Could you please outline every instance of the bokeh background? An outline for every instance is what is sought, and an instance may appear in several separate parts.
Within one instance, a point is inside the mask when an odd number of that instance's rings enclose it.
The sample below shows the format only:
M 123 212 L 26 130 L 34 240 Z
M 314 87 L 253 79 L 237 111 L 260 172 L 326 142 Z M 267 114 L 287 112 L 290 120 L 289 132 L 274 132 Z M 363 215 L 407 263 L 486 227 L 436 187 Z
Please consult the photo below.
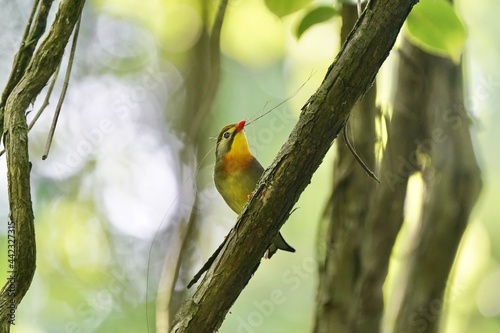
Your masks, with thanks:
M 305 10 L 279 18 L 270 12 L 262 0 L 230 0 L 221 36 L 222 68 L 219 90 L 210 115 L 203 129 L 204 145 L 190 147 L 175 125 L 181 117 L 184 79 L 181 72 L 190 50 L 199 38 L 204 20 L 197 0 L 93 0 L 86 3 L 71 82 L 48 160 L 41 160 L 56 98 L 30 133 L 30 147 L 37 244 L 37 271 L 31 288 L 18 309 L 13 333 L 62 332 L 145 332 L 153 329 L 156 291 L 165 258 L 176 235 L 174 230 L 194 200 L 195 191 L 200 191 L 200 219 L 197 223 L 190 271 L 194 272 L 219 244 L 237 219 L 215 191 L 211 179 L 214 157 L 211 138 L 227 123 L 254 118 L 293 95 L 291 99 L 246 129 L 252 150 L 264 166 L 269 165 L 295 124 L 301 107 L 318 86 L 339 49 L 340 18 L 312 27 L 297 41 L 294 32 Z M 445 304 L 446 332 L 500 332 L 500 241 L 500 158 L 498 151 L 500 120 L 500 26 L 497 22 L 500 3 L 494 0 L 459 1 L 455 3 L 468 32 L 464 61 L 473 135 L 485 185 L 460 248 Z M 316 284 L 317 237 L 325 204 L 331 190 L 333 148 L 297 204 L 297 209 L 282 229 L 284 236 L 297 250 L 296 254 L 279 253 L 270 261 L 264 261 L 227 316 L 219 332 L 309 332 L 312 326 Z M 0 87 L 5 84 L 32 5 L 30 1 L 0 0 Z M 8 221 L 8 210 L 5 156 L 0 158 L 0 218 Z M 0 229 L 0 279 L 7 279 L 7 226 Z M 390 59 L 380 73 L 389 78 L 393 70 Z M 405 253 L 395 253 L 392 266 L 405 259 Z M 29 110 L 37 111 L 44 97 L 39 97 Z M 380 79 L 378 83 L 384 92 L 388 81 Z M 381 93 L 380 104 L 387 103 L 387 96 Z M 191 151 L 191 158 L 179 158 L 187 151 Z M 181 280 L 175 288 L 186 288 Z M 62 89 L 59 81 L 54 96 Z M 150 313 L 146 319 L 146 302 Z

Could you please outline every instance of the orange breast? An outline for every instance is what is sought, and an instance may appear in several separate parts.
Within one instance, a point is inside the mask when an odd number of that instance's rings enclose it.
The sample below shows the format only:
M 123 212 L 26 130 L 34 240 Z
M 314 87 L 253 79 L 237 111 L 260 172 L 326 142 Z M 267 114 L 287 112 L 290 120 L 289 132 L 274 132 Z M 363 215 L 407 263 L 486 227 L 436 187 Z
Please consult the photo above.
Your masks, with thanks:
M 241 172 L 247 169 L 250 165 L 252 161 L 253 157 L 251 154 L 246 155 L 238 154 L 232 154 L 231 152 L 223 156 L 220 165 L 220 169 L 227 174 L 231 174 Z

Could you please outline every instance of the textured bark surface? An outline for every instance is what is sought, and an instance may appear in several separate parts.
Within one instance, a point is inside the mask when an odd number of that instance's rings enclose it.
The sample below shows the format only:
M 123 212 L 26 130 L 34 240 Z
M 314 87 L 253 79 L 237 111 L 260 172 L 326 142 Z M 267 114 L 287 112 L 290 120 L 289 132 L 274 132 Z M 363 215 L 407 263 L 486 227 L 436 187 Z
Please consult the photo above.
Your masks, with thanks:
M 449 275 L 459 244 L 468 222 L 470 213 L 478 197 L 481 187 L 480 171 L 476 161 L 469 131 L 470 121 L 464 103 L 461 65 L 455 65 L 448 59 L 436 57 L 419 50 L 415 47 L 411 47 L 408 53 L 409 61 L 418 65 L 418 75 L 425 84 L 420 98 L 423 107 L 420 111 L 424 117 L 426 138 L 420 150 L 430 156 L 430 163 L 423 168 L 423 176 L 426 199 L 424 203 L 419 231 L 411 247 L 413 249 L 406 265 L 406 273 L 407 279 L 395 327 L 395 332 L 435 333 L 439 331 L 439 321 L 444 303 L 444 294 Z
M 361 251 L 361 271 L 352 307 L 350 322 L 350 332 L 368 332 L 373 333 L 379 331 L 384 308 L 382 288 L 387 274 L 391 252 L 404 219 L 404 205 L 408 180 L 411 175 L 420 168 L 416 159 L 418 144 L 423 138 L 423 119 L 421 111 L 421 93 L 424 89 L 424 83 L 415 73 L 414 66 L 401 66 L 398 73 L 397 82 L 407 82 L 399 86 L 396 92 L 393 109 L 393 114 L 387 132 L 388 138 L 381 164 L 380 176 L 381 182 L 376 188 L 372 198 L 363 236 Z M 403 45 L 400 54 L 400 59 L 404 58 L 407 45 Z
M 30 189 L 30 175 L 31 165 L 28 154 L 28 133 L 25 115 L 28 105 L 33 102 L 56 69 L 62 58 L 65 47 L 72 33 L 75 24 L 79 18 L 84 4 L 84 0 L 76 1 L 65 0 L 61 2 L 53 24 L 47 36 L 36 51 L 24 74 L 7 98 L 4 117 L 5 123 L 4 137 L 7 156 L 8 190 L 11 223 L 14 223 L 15 239 L 15 256 L 12 280 L 7 282 L 0 292 L 0 332 L 10 332 L 9 316 L 11 303 L 17 307 L 29 288 L 35 271 L 36 263 L 36 251 L 34 221 Z M 11 283 L 15 285 L 13 298 L 11 292 Z
M 53 1 L 54 0 L 42 0 L 38 7 L 34 4 L 30 19 L 34 19 L 32 23 L 27 25 L 24 33 L 22 45 L 15 57 L 13 66 L 9 78 L 3 91 L 0 101 L 0 133 L 3 133 L 4 125 L 4 117 L 5 105 L 9 96 L 14 88 L 22 78 L 32 58 L 35 49 L 39 40 L 45 31 L 48 17 Z
M 378 70 L 390 52 L 401 27 L 414 4 L 410 1 L 379 0 L 370 2 L 332 65 L 329 69 L 323 82 L 317 91 L 303 108 L 298 122 L 275 160 L 265 172 L 249 203 L 243 211 L 237 223 L 237 232 L 231 231 L 228 236 L 226 244 L 199 286 L 192 298 L 183 304 L 175 317 L 171 332 L 212 332 L 218 329 L 228 311 L 257 268 L 265 251 L 288 217 L 295 203 L 309 182 L 334 140 L 343 128 L 355 103 L 371 86 Z
M 387 144 L 381 168 L 382 184 L 378 186 L 371 204 L 362 245 L 361 276 L 354 299 L 358 302 L 353 305 L 352 332 L 379 332 L 384 309 L 382 288 L 388 271 L 391 252 L 404 219 L 404 204 L 409 176 L 418 171 L 422 172 L 425 185 L 423 213 L 419 233 L 415 235 L 406 269 L 406 285 L 395 287 L 404 291 L 394 332 L 437 332 L 447 279 L 461 238 L 481 187 L 480 173 L 474 154 L 468 129 L 469 121 L 463 105 L 462 76 L 461 69 L 449 60 L 428 55 L 405 40 L 401 48 L 397 90 L 394 105 L 393 116 L 389 127 Z
M 349 332 L 349 315 L 353 301 L 355 284 L 359 277 L 360 271 L 360 244 L 364 223 L 369 207 L 369 199 L 375 185 L 374 180 L 368 177 L 349 150 L 342 135 L 336 142 L 337 152 L 334 167 L 333 190 L 326 211 L 328 222 L 328 226 L 326 235 L 326 245 L 324 262 L 319 265 L 319 283 L 317 297 L 314 332 L 320 333 L 341 332 Z M 375 104 L 376 94 L 376 88 L 374 84 L 364 97 L 353 109 L 347 128 L 347 132 L 357 151 L 367 165 L 374 169 L 375 161 L 375 117 L 380 113 Z M 356 5 L 344 4 L 342 10 L 342 19 L 341 40 L 345 41 L 358 17 Z M 322 245 L 325 241 L 322 236 L 318 241 Z

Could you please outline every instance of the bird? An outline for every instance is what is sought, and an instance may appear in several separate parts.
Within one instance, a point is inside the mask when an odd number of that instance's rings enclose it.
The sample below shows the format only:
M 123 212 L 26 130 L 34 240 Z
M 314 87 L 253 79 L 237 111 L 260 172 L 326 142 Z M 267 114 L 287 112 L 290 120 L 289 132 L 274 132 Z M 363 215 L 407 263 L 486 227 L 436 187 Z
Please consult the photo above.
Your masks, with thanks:
M 256 185 L 264 170 L 261 164 L 252 154 L 250 150 L 244 129 L 246 121 L 242 121 L 224 126 L 217 137 L 216 150 L 216 161 L 214 169 L 214 182 L 217 190 L 231 209 L 239 215 L 255 189 Z M 289 252 L 295 252 L 295 249 L 288 244 L 279 232 L 268 249 L 267 249 L 264 257 L 269 259 L 276 253 L 278 249 Z

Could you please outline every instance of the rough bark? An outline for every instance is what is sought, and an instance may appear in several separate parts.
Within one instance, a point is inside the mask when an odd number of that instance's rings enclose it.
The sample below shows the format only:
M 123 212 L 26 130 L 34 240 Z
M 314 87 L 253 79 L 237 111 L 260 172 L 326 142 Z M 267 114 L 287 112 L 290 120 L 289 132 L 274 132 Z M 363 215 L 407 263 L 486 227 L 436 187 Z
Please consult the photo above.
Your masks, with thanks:
M 469 132 L 470 123 L 464 103 L 461 65 L 454 65 L 451 60 L 430 55 L 412 46 L 412 52 L 408 55 L 414 63 L 418 63 L 420 76 L 425 83 L 425 89 L 420 96 L 423 108 L 419 111 L 425 116 L 426 139 L 421 150 L 430 156 L 430 164 L 423 169 L 423 177 L 426 195 L 419 232 L 415 235 L 411 253 L 406 266 L 406 284 L 395 327 L 395 332 L 405 332 L 434 333 L 439 331 L 439 321 L 445 301 L 444 296 L 448 278 L 460 241 L 467 225 L 470 213 L 478 197 L 481 186 L 480 171 L 477 164 Z
M 12 69 L 0 100 L 0 133 L 3 133 L 4 121 L 4 112 L 7 99 L 14 88 L 22 78 L 32 57 L 39 40 L 45 31 L 47 22 L 47 18 L 54 0 L 44 0 L 39 3 L 36 0 L 23 36 L 21 46 L 15 57 Z
M 29 161 L 27 127 L 25 116 L 25 112 L 29 104 L 32 103 L 58 66 L 63 56 L 65 47 L 83 8 L 84 1 L 66 0 L 61 2 L 54 21 L 47 36 L 36 51 L 24 74 L 7 98 L 5 108 L 5 129 L 4 134 L 7 156 L 8 190 L 10 213 L 10 223 L 13 227 L 15 238 L 15 250 L 11 279 L 2 289 L 0 293 L 0 332 L 10 332 L 11 308 L 16 309 L 29 288 L 35 271 L 36 261 L 36 251 L 33 210 L 31 201 L 30 184 L 30 173 L 31 165 Z
M 404 219 L 404 205 L 408 180 L 411 175 L 421 168 L 416 158 L 418 145 L 423 140 L 423 119 L 421 111 L 421 95 L 425 88 L 422 79 L 415 70 L 415 64 L 409 62 L 405 56 L 409 44 L 404 44 L 399 52 L 400 66 L 396 82 L 407 82 L 398 86 L 393 107 L 393 114 L 387 131 L 388 137 L 382 160 L 380 173 L 381 183 L 377 186 L 370 204 L 369 214 L 366 221 L 361 250 L 361 271 L 352 305 L 349 332 L 379 332 L 384 308 L 382 288 L 388 271 L 389 261 L 392 249 Z
M 228 311 L 257 268 L 265 251 L 288 217 L 295 203 L 317 169 L 329 148 L 344 126 L 355 103 L 371 86 L 378 70 L 391 50 L 401 27 L 414 4 L 414 1 L 403 1 L 380 0 L 370 2 L 332 65 L 320 87 L 303 108 L 298 122 L 273 163 L 264 173 L 249 203 L 244 209 L 237 222 L 236 230 L 230 231 L 226 244 L 191 299 L 183 304 L 175 317 L 171 332 L 212 332 L 218 329 Z
M 387 273 L 391 251 L 404 218 L 404 201 L 408 177 L 418 170 L 422 171 L 426 189 L 421 226 L 415 240 L 406 270 L 406 286 L 399 286 L 404 292 L 395 327 L 395 332 L 437 332 L 447 279 L 461 238 L 481 187 L 480 174 L 475 158 L 468 129 L 469 123 L 463 102 L 461 69 L 449 60 L 426 54 L 405 40 L 401 49 L 398 83 L 393 116 L 389 130 L 389 137 L 383 160 L 381 173 L 384 180 L 377 190 L 371 206 L 362 251 L 362 272 L 356 295 L 352 321 L 353 332 L 377 332 L 381 329 L 380 325 L 384 307 L 382 289 Z M 429 155 L 430 165 L 421 159 L 421 155 Z
M 349 332 L 349 314 L 353 300 L 355 284 L 359 277 L 360 269 L 360 245 L 362 232 L 369 205 L 369 198 L 374 187 L 375 182 L 366 175 L 349 150 L 343 137 L 339 137 L 336 145 L 337 151 L 334 167 L 333 190 L 326 210 L 328 222 L 327 233 L 320 238 L 318 243 L 323 244 L 326 235 L 326 242 L 325 260 L 319 266 L 319 283 L 317 296 L 316 313 L 314 332 L 320 333 L 341 332 Z M 375 104 L 376 94 L 376 88 L 374 84 L 363 98 L 353 109 L 347 128 L 357 152 L 363 159 L 366 164 L 373 168 L 375 164 L 375 117 L 380 113 Z M 345 40 L 358 18 L 357 7 L 353 5 L 344 4 L 342 10 L 342 19 L 341 40 Z

